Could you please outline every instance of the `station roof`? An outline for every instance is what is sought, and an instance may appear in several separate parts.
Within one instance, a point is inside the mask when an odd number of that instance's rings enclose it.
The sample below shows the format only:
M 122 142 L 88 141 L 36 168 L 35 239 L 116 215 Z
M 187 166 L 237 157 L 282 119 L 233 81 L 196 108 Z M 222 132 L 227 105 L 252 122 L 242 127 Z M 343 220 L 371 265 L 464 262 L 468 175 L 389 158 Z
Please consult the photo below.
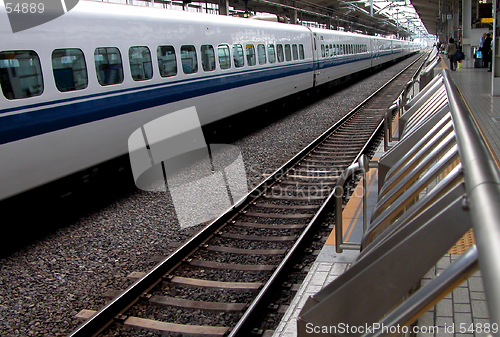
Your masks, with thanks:
M 415 36 L 419 30 L 423 35 L 435 34 L 436 28 L 436 16 L 438 5 L 438 0 L 373 0 L 373 9 L 371 13 L 369 0 L 229 0 L 229 5 L 238 11 L 267 12 L 290 18 L 293 11 L 297 10 L 297 18 L 303 22 L 308 21 L 335 27 L 344 27 L 350 31 L 356 31 L 367 34 L 392 35 L 402 37 Z
M 392 36 L 402 38 L 420 36 L 425 37 L 429 34 L 436 34 L 436 16 L 438 12 L 438 0 L 229 0 L 228 5 L 232 8 L 231 15 L 250 16 L 255 13 L 272 13 L 283 21 L 296 19 L 303 24 L 325 28 L 338 29 L 372 35 Z M 174 5 L 183 7 L 187 4 L 192 7 L 209 10 L 208 3 L 215 9 L 223 0 L 206 0 L 202 3 L 197 0 L 110 0 L 121 2 L 147 3 L 153 2 L 157 5 Z M 369 6 L 372 1 L 373 7 Z
M 290 17 L 292 11 L 297 9 L 297 16 L 300 21 L 317 22 L 320 24 L 329 25 L 335 27 L 344 27 L 351 31 L 358 31 L 363 33 L 372 34 L 395 35 L 406 36 L 406 30 L 401 27 L 397 27 L 397 23 L 392 19 L 383 13 L 377 13 L 375 8 L 372 16 L 370 13 L 370 6 L 367 1 L 351 0 L 344 1 L 336 0 L 292 0 L 288 1 L 272 0 L 248 0 L 246 4 L 244 0 L 230 0 L 228 4 L 238 10 L 243 10 L 247 9 L 254 12 L 261 12 L 274 13 L 280 16 L 285 16 Z
M 437 22 L 439 10 L 439 0 L 411 0 L 411 2 L 416 11 L 417 11 L 418 15 L 426 28 L 429 34 L 437 35 Z

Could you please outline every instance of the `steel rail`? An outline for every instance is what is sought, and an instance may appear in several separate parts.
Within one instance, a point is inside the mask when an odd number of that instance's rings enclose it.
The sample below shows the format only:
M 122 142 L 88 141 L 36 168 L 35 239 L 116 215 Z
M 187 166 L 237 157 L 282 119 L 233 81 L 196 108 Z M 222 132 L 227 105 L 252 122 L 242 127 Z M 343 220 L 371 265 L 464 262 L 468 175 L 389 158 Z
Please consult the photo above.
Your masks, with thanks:
M 391 79 L 308 145 L 301 151 L 274 172 L 266 179 L 233 206 L 191 238 L 147 273 L 139 280 L 131 285 L 73 331 L 68 337 L 83 337 L 96 336 L 114 322 L 116 317 L 122 314 L 138 301 L 142 294 L 149 291 L 162 281 L 163 277 L 178 266 L 185 257 L 189 255 L 242 211 L 246 207 L 260 197 L 264 192 L 278 181 L 308 154 L 328 137 L 382 90 L 414 64 L 420 60 L 425 54 L 416 59 Z M 332 195 L 330 195 L 297 241 L 273 274 L 270 280 L 263 286 L 263 290 L 259 293 L 242 318 L 231 332 L 232 337 L 238 332 L 245 331 L 240 328 L 248 326 L 248 320 L 254 308 L 261 307 L 262 299 L 269 294 L 269 290 L 276 287 L 274 283 L 281 271 L 286 269 L 298 252 L 296 249 L 301 246 L 310 233 L 315 224 L 326 215 L 332 204 Z
M 265 299 L 271 297 L 276 289 L 281 283 L 281 274 L 286 270 L 292 267 L 295 257 L 301 253 L 307 240 L 312 234 L 315 228 L 320 225 L 329 212 L 334 208 L 336 189 L 334 189 L 325 200 L 316 214 L 280 264 L 241 318 L 228 336 L 233 337 L 246 336 L 253 326 L 251 325 L 256 319 L 256 317 L 261 316 L 266 304 Z M 341 121 L 343 122 L 348 118 L 353 115 L 371 100 L 392 82 L 423 57 L 422 56 L 414 61 L 397 74 L 345 116 Z M 337 123 L 325 132 L 309 145 L 305 149 L 312 149 L 324 139 L 326 138 L 340 125 Z M 370 136 L 369 140 L 356 156 L 351 165 L 359 160 L 360 156 L 365 152 L 368 146 L 368 142 L 373 142 L 376 135 L 384 125 L 382 120 L 374 133 Z

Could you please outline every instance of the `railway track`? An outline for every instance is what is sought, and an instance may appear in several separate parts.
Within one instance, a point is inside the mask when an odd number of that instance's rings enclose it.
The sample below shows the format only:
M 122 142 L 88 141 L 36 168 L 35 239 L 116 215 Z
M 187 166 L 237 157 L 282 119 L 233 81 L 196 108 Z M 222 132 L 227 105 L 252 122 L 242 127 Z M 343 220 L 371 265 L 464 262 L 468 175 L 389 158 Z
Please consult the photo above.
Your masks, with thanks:
M 121 329 L 134 328 L 130 335 L 181 334 L 208 336 L 240 336 L 249 335 L 292 268 L 332 207 L 330 203 L 337 178 L 343 170 L 369 150 L 378 137 L 385 113 L 423 61 L 423 56 L 407 67 L 390 81 L 254 189 L 244 201 L 211 223 L 110 302 L 98 312 L 83 310 L 78 316 L 87 320 L 69 336 L 121 335 Z

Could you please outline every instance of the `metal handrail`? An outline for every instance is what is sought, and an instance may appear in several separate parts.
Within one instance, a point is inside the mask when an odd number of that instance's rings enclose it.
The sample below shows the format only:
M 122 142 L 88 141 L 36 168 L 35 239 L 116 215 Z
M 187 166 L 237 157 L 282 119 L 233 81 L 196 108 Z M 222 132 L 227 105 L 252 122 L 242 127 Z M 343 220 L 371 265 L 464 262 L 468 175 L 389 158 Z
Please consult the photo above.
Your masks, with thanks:
M 500 279 L 500 173 L 495 161 L 480 133 L 479 129 L 475 123 L 467 106 L 455 83 L 451 79 L 449 70 L 443 70 L 444 81 L 448 95 L 452 118 L 457 137 L 461 161 L 464 168 L 464 176 L 467 195 L 467 206 L 470 210 L 482 274 L 491 322 L 500 323 L 500 291 L 497 286 Z
M 364 241 L 363 250 L 348 270 L 308 299 L 304 305 L 297 323 L 299 336 L 307 336 L 306 324 L 325 326 L 346 322 L 352 325 L 379 322 L 379 326 L 409 325 L 469 276 L 480 266 L 485 290 L 490 322 L 500 324 L 500 292 L 497 288 L 500 270 L 500 171 L 462 96 L 447 71 L 442 71 L 440 85 L 446 96 L 446 107 L 429 105 L 432 117 L 416 114 L 409 119 L 409 127 L 414 129 L 405 135 L 402 141 L 381 159 L 381 165 L 387 167 L 385 184 L 397 178 L 398 173 L 407 171 L 406 167 L 418 159 L 419 163 L 410 172 L 422 177 L 417 180 L 408 176 L 392 189 L 381 188 L 382 197 L 376 210 L 373 221 L 365 235 L 369 236 L 378 231 L 377 237 Z M 473 226 L 476 244 L 427 285 L 421 288 L 400 304 L 400 300 L 455 242 Z M 403 150 L 421 142 L 423 133 L 429 138 L 433 138 L 436 146 L 431 152 L 424 145 L 412 152 L 411 159 L 398 156 Z M 357 171 L 367 171 L 366 163 L 352 165 L 339 181 L 336 192 L 343 185 L 347 176 Z M 336 223 L 336 245 L 342 252 L 342 220 Z M 363 337 L 378 337 L 392 335 L 392 330 L 371 331 Z M 398 190 L 396 202 L 386 207 L 381 202 L 389 198 L 392 190 Z M 448 129 L 453 125 L 453 132 L 439 142 L 438 130 Z M 423 197 L 416 197 L 420 189 L 427 186 L 432 189 Z M 443 142 L 454 145 L 443 157 L 444 151 Z M 338 203 L 336 212 L 337 220 L 341 216 L 342 204 Z M 414 252 L 422 247 L 426 247 L 415 256 Z M 454 167 L 447 175 L 445 168 Z M 424 174 L 420 165 L 428 168 Z M 500 337 L 500 333 L 494 331 L 493 336 Z M 429 183 L 440 180 L 434 187 Z M 399 272 L 411 263 L 404 273 Z M 426 94 L 419 98 L 432 98 Z M 458 166 L 455 157 L 460 159 Z
M 456 287 L 464 281 L 476 271 L 478 270 L 478 256 L 475 244 L 465 253 L 426 286 L 413 295 L 400 306 L 383 319 L 377 326 L 379 327 L 372 333 L 365 334 L 363 337 L 381 337 L 387 335 L 382 327 L 389 327 L 406 326 L 412 323 L 422 314 L 432 307 Z
M 452 121 L 461 163 L 465 189 L 466 197 L 463 207 L 469 211 L 477 245 L 477 252 L 475 247 L 468 251 L 467 266 L 460 269 L 455 268 L 455 275 L 450 270 L 448 277 L 461 279 L 461 273 L 470 274 L 476 267 L 475 259 L 479 259 L 486 294 L 488 310 L 491 322 L 500 323 L 500 292 L 497 285 L 500 278 L 500 209 L 499 205 L 500 197 L 500 172 L 495 160 L 482 136 L 462 95 L 450 76 L 449 70 L 442 70 L 442 76 Z M 448 286 L 442 286 L 452 281 L 443 275 L 426 286 L 420 295 L 416 294 L 408 301 L 386 317 L 379 323 L 384 325 L 399 324 L 403 325 L 411 323 L 423 312 L 423 308 L 435 303 L 451 290 Z M 378 337 L 386 334 L 378 331 L 365 336 Z M 499 332 L 492 334 L 499 337 Z M 453 284 L 457 286 L 456 279 Z

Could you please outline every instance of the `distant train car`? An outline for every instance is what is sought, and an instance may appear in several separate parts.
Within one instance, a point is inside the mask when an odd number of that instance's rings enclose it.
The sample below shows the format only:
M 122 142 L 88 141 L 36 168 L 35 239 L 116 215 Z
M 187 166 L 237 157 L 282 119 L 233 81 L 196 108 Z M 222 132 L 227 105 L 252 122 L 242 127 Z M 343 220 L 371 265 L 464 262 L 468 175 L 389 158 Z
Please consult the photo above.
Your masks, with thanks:
M 205 125 L 249 109 L 314 87 L 344 76 L 394 60 L 411 50 L 400 41 L 300 26 L 187 12 L 86 1 L 80 1 L 74 9 L 57 19 L 24 31 L 12 33 L 4 6 L 0 5 L 0 130 L 0 200 L 4 199 L 123 155 L 127 153 L 127 140 L 132 132 L 153 119 L 184 108 L 196 106 L 201 123 Z

